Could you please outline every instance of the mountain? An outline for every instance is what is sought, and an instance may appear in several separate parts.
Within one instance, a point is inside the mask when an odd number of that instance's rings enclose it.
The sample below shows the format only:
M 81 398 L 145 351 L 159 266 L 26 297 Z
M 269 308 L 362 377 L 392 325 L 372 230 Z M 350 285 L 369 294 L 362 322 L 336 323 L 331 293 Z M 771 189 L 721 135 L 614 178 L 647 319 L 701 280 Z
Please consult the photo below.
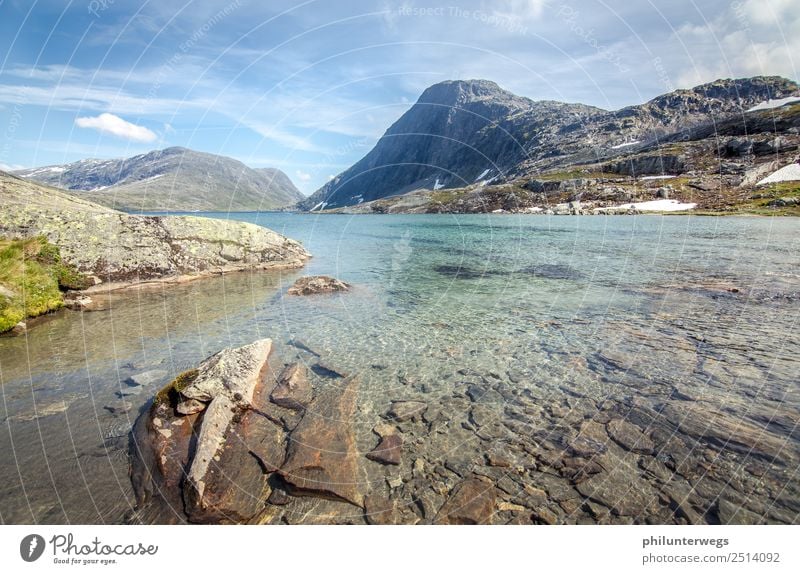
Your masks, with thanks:
M 778 77 L 756 77 L 736 80 L 719 80 L 690 89 L 670 92 L 643 104 L 610 111 L 586 105 L 547 101 L 535 101 L 515 95 L 486 80 L 450 81 L 439 83 L 425 90 L 416 103 L 392 125 L 369 154 L 296 206 L 305 210 L 333 209 L 405 194 L 422 189 L 441 190 L 523 181 L 545 173 L 621 158 L 688 130 L 741 116 L 748 110 L 768 100 L 800 95 L 797 83 Z M 659 162 L 651 162 L 654 167 L 664 168 Z
M 577 119 L 602 110 L 585 105 L 543 101 L 535 102 L 503 90 L 493 82 L 481 80 L 443 82 L 426 89 L 412 108 L 390 127 L 372 150 L 360 161 L 328 183 L 300 204 L 301 208 L 312 209 L 339 207 L 399 194 L 423 187 L 434 189 L 463 186 L 479 178 L 491 179 L 522 160 L 525 152 L 520 143 L 526 140 L 532 122 L 545 124 L 560 118 Z
M 151 210 L 190 211 L 249 211 L 274 209 L 294 204 L 304 198 L 287 176 L 277 168 L 253 169 L 234 159 L 179 147 L 172 147 L 124 159 L 101 160 L 89 159 L 68 164 L 42 167 L 14 172 L 17 176 L 72 191 L 79 196 L 102 205 L 127 211 Z

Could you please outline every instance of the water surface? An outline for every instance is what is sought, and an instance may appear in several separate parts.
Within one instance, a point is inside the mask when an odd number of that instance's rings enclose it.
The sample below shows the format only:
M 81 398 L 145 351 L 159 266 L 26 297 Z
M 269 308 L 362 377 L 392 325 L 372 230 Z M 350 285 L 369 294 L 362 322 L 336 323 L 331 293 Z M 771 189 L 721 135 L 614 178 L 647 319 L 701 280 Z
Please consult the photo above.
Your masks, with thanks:
M 107 411 L 131 388 L 124 381 L 137 373 L 156 371 L 158 381 L 142 394 L 125 397 L 138 408 L 159 385 L 219 349 L 271 336 L 278 356 L 290 361 L 298 352 L 286 342 L 299 338 L 339 368 L 361 376 L 359 423 L 365 436 L 392 399 L 419 398 L 444 409 L 443 424 L 403 429 L 414 439 L 409 456 L 424 459 L 430 468 L 450 463 L 441 473 L 443 484 L 459 478 L 445 476 L 455 465 L 471 465 L 488 475 L 483 455 L 500 444 L 516 457 L 531 456 L 514 484 L 549 486 L 547 506 L 562 522 L 631 521 L 631 517 L 605 516 L 595 502 L 574 503 L 553 495 L 560 487 L 581 489 L 564 471 L 565 455 L 591 421 L 626 420 L 641 429 L 655 444 L 653 456 L 630 451 L 609 440 L 609 451 L 631 486 L 678 499 L 634 521 L 672 522 L 684 515 L 670 506 L 688 504 L 693 517 L 712 522 L 719 518 L 721 500 L 732 502 L 746 521 L 797 522 L 800 502 L 797 472 L 800 449 L 798 301 L 800 297 L 800 226 L 791 218 L 706 218 L 686 216 L 558 217 L 494 215 L 314 215 L 255 213 L 229 216 L 263 225 L 301 241 L 314 256 L 304 270 L 238 274 L 113 298 L 106 310 L 88 313 L 62 312 L 23 337 L 0 339 L 1 417 L 0 520 L 5 523 L 102 523 L 123 521 L 132 507 L 126 457 L 127 431 L 137 409 L 124 416 Z M 355 289 L 344 295 L 302 298 L 285 296 L 285 289 L 302 274 L 330 274 L 351 283 Z M 493 423 L 477 424 L 468 388 L 477 383 L 496 393 L 483 410 Z M 554 451 L 563 458 L 547 464 Z

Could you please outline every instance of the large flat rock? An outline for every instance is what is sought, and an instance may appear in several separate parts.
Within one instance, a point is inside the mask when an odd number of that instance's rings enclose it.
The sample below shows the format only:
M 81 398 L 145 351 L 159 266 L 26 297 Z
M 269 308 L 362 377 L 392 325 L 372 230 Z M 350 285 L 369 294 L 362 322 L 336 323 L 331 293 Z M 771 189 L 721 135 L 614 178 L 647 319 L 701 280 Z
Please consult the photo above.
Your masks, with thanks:
M 346 501 L 363 507 L 363 495 L 359 492 L 358 477 L 359 460 L 353 424 L 355 415 L 358 384 L 356 377 L 334 379 L 327 383 L 307 409 L 301 421 L 290 435 L 286 462 L 279 472 L 294 494 L 324 497 Z

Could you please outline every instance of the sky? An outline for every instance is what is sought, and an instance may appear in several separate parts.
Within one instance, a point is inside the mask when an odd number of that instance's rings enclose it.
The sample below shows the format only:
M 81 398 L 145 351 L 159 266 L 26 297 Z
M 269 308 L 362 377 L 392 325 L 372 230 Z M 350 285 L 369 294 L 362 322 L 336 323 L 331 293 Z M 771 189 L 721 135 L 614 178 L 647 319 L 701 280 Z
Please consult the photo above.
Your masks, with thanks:
M 579 102 L 611 110 L 643 102 L 665 92 L 723 78 L 776 74 L 797 80 L 800 49 L 800 4 L 795 0 L 626 0 L 362 1 L 204 0 L 172 1 L 88 0 L 72 1 L 0 0 L 0 170 L 73 162 L 80 159 L 126 157 L 173 145 L 234 157 L 252 167 L 278 167 L 287 173 L 304 194 L 309 194 L 366 154 L 389 126 L 410 107 L 426 87 L 446 79 L 491 79 L 507 90 L 529 98 Z

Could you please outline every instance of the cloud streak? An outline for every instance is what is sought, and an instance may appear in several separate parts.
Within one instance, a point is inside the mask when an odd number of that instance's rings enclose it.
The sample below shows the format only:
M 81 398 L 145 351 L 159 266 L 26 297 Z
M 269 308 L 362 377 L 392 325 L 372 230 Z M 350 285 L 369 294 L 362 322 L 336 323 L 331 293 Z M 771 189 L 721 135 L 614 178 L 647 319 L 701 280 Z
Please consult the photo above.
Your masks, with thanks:
M 138 142 L 151 142 L 157 140 L 157 135 L 148 128 L 131 123 L 111 113 L 103 113 L 98 116 L 92 117 L 80 117 L 76 118 L 75 123 L 77 127 L 97 130 L 102 133 L 110 134 L 120 138 Z

